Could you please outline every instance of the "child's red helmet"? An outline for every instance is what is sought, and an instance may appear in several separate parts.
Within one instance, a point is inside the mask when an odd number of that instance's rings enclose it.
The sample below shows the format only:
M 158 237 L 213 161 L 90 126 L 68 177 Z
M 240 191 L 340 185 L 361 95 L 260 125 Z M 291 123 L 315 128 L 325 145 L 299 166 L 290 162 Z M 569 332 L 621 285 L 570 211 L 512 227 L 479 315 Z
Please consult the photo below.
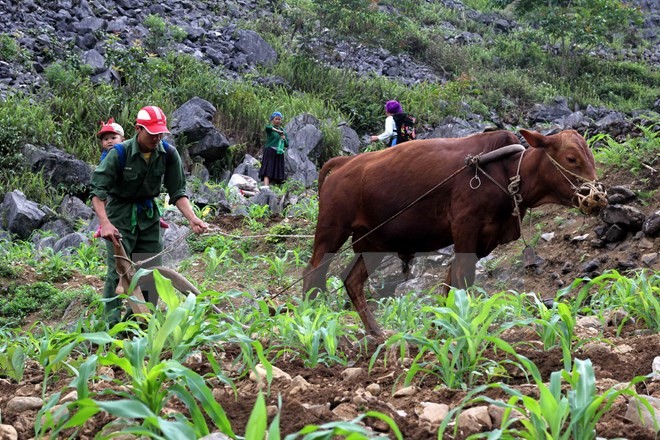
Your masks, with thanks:
M 101 138 L 104 134 L 108 133 L 112 133 L 117 134 L 124 137 L 124 131 L 121 125 L 115 122 L 113 118 L 111 118 L 106 122 L 101 121 L 101 128 L 97 134 L 96 133 L 97 138 Z

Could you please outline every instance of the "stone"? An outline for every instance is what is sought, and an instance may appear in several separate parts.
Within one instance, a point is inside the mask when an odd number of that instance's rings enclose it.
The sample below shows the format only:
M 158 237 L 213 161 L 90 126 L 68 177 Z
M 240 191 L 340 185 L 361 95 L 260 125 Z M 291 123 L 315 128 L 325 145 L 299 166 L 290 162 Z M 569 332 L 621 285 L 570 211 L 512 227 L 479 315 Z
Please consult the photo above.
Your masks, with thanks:
M 199 439 L 202 440 L 231 440 L 231 437 L 230 437 L 223 433 L 218 432 L 214 432 L 214 433 L 209 434 Z
M 635 232 L 641 230 L 644 222 L 646 219 L 643 213 L 637 208 L 627 205 L 609 205 L 601 211 L 600 216 L 605 223 L 612 225 L 616 224 L 625 230 Z
M 367 374 L 363 368 L 348 368 L 341 373 L 341 374 L 344 381 L 351 382 L 356 382 L 361 378 Z
M 632 421 L 636 425 L 654 429 L 654 425 L 657 424 L 660 426 L 660 399 L 649 396 L 643 396 L 639 396 L 634 398 L 629 402 L 625 417 L 627 419 Z M 642 400 L 646 401 L 653 408 L 654 416 L 641 401 Z
M 653 361 L 652 364 L 652 370 L 653 374 L 652 378 L 655 382 L 656 381 L 660 380 L 660 356 L 656 356 Z
M 376 383 L 371 383 L 373 384 L 369 384 L 366 388 L 366 391 L 370 393 L 371 395 L 375 396 L 379 396 L 381 392 L 381 387 L 380 385 Z
M 644 234 L 650 237 L 656 237 L 660 236 L 660 211 L 657 211 L 647 217 L 642 226 L 642 230 Z
M 301 391 L 305 391 L 309 389 L 310 385 L 301 375 L 297 375 L 297 376 L 293 378 L 291 385 L 293 387 L 297 387 Z
M 335 407 L 332 411 L 333 414 L 342 420 L 348 421 L 353 419 L 358 416 L 358 412 L 354 404 L 350 403 L 342 403 Z
M 445 404 L 440 404 L 432 402 L 422 402 L 414 409 L 420 420 L 420 422 L 427 423 L 435 426 L 440 424 L 445 419 L 448 414 L 449 410 L 449 406 Z
M 5 440 L 18 440 L 18 434 L 16 430 L 13 426 L 4 424 L 0 424 L 0 439 Z
M 417 387 L 413 386 L 408 386 L 410 387 L 405 387 L 398 390 L 393 394 L 393 397 L 407 397 L 412 396 L 416 394 L 418 390 Z
M 11 414 L 18 414 L 27 411 L 32 410 L 36 410 L 40 409 L 43 405 L 43 401 L 40 397 L 18 396 L 20 397 L 15 397 L 8 401 L 5 409 L 6 413 Z
M 491 418 L 492 423 L 494 427 L 500 427 L 502 424 L 505 408 L 497 405 L 492 404 L 488 406 L 488 412 Z M 518 411 L 513 409 L 510 414 L 510 420 L 517 420 L 526 417 Z
M 254 369 L 250 374 L 250 380 L 261 383 L 265 381 L 267 377 L 267 373 L 265 367 L 261 364 L 257 364 Z M 272 374 L 273 380 L 283 380 L 289 382 L 293 381 L 292 380 L 291 376 L 287 373 L 278 368 L 273 366 L 272 369 Z
M 73 402 L 77 400 L 78 400 L 78 394 L 76 390 L 74 390 L 67 394 L 63 397 L 60 400 L 60 404 L 63 404 Z
M 492 421 L 488 411 L 488 407 L 484 406 L 479 406 L 470 408 L 461 412 L 458 418 L 457 423 L 459 429 L 463 429 L 471 432 L 478 431 L 485 427 L 489 430 L 492 426 Z
M 603 328 L 603 324 L 597 317 L 593 316 L 580 317 L 576 322 L 576 326 L 578 326 L 586 328 L 590 328 L 600 330 Z

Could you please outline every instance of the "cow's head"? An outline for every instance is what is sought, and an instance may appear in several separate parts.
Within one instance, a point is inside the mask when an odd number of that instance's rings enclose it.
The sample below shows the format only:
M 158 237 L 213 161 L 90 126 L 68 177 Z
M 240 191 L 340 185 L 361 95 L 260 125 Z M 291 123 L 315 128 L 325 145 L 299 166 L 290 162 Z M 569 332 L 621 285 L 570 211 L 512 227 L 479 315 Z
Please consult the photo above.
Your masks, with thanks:
M 579 208 L 585 214 L 596 212 L 607 205 L 607 198 L 602 184 L 598 184 L 594 157 L 584 138 L 576 130 L 567 130 L 553 135 L 545 136 L 537 132 L 521 129 L 520 132 L 531 147 L 543 149 L 556 171 L 555 188 L 565 204 L 570 204 Z

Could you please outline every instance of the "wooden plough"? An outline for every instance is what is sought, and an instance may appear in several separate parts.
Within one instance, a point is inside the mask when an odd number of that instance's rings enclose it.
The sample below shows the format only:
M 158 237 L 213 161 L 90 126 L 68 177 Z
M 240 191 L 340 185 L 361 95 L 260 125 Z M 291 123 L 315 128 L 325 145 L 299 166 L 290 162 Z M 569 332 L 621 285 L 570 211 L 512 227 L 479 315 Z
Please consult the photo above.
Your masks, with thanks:
M 113 243 L 117 275 L 119 275 L 119 282 L 115 292 L 118 294 L 124 294 L 128 295 L 128 302 L 133 314 L 146 314 L 150 313 L 141 289 L 137 284 L 131 292 L 130 287 L 136 272 L 134 264 L 128 257 L 121 243 L 121 238 L 118 238 L 118 244 Z M 152 270 L 158 270 L 161 275 L 171 281 L 174 288 L 183 293 L 192 293 L 198 297 L 202 293 L 189 281 L 183 276 L 169 268 L 161 266 L 149 268 Z M 222 319 L 245 329 L 249 327 L 225 315 Z M 210 304 L 214 311 L 219 314 L 224 314 L 216 305 Z M 151 272 L 146 276 L 153 277 L 153 273 Z

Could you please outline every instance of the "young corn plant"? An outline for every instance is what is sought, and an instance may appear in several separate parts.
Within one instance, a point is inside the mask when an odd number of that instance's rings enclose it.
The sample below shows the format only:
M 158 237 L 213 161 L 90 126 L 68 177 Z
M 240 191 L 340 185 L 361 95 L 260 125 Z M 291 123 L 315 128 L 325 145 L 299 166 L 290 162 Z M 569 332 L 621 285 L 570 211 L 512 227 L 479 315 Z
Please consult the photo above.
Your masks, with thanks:
M 477 380 L 494 372 L 499 375 L 502 370 L 499 365 L 484 355 L 489 348 L 498 346 L 499 340 L 498 335 L 508 328 L 512 327 L 516 323 L 496 323 L 507 310 L 504 293 L 486 298 L 484 294 L 473 297 L 467 290 L 451 290 L 448 295 L 444 307 L 422 307 L 422 313 L 428 315 L 428 322 L 437 328 L 437 334 L 430 337 L 420 332 L 410 335 L 400 335 L 390 339 L 387 343 L 398 343 L 397 338 L 403 338 L 407 344 L 417 346 L 419 351 L 405 377 L 405 384 L 409 385 L 418 373 L 437 375 L 448 388 L 464 388 L 473 386 Z M 379 351 L 381 346 L 372 357 L 372 364 Z
M 377 411 L 369 411 L 361 415 L 350 421 L 329 422 L 322 425 L 307 425 L 296 433 L 291 434 L 285 437 L 285 440 L 333 440 L 338 438 L 342 438 L 354 440 L 388 440 L 394 438 L 398 440 L 403 440 L 403 437 L 396 423 L 392 418 L 385 414 Z M 364 418 L 374 418 L 383 421 L 390 429 L 391 435 L 378 434 L 367 428 L 363 424 Z
M 0 376 L 8 377 L 18 383 L 23 379 L 25 368 L 25 363 L 27 356 L 25 345 L 26 345 L 24 337 L 21 337 L 13 331 L 6 328 L 0 328 L 0 341 L 4 341 L 0 345 Z
M 313 302 L 304 301 L 296 307 L 292 305 L 289 314 L 282 314 L 277 316 L 274 325 L 278 331 L 283 344 L 302 357 L 303 362 L 306 367 L 313 368 L 320 363 L 328 365 L 331 361 L 344 365 L 346 361 L 338 350 L 339 340 L 344 336 L 348 337 L 357 332 L 357 325 L 348 323 L 342 318 L 350 312 L 335 312 L 319 301 Z
M 153 272 L 154 280 L 160 299 L 165 305 L 164 309 L 155 308 L 148 324 L 147 333 L 149 344 L 149 351 L 158 356 L 164 351 L 169 351 L 172 360 L 183 362 L 190 353 L 207 343 L 213 342 L 218 339 L 217 328 L 213 324 L 213 320 L 206 318 L 210 308 L 210 303 L 190 293 L 182 302 L 170 280 L 164 277 L 156 270 L 141 269 L 136 272 L 129 289 L 133 289 L 141 277 Z
M 540 316 L 534 322 L 534 328 L 544 344 L 544 349 L 548 350 L 556 346 L 558 342 L 561 348 L 564 365 L 564 369 L 570 370 L 572 362 L 572 352 L 592 339 L 578 339 L 575 335 L 575 331 L 576 319 L 570 307 L 563 303 L 559 303 L 551 309 L 547 309 L 544 304 L 540 302 L 537 304 Z
M 518 355 L 518 360 L 531 375 L 539 391 L 539 398 L 528 396 L 504 384 L 497 383 L 479 387 L 471 392 L 463 402 L 470 403 L 484 402 L 504 408 L 503 418 L 500 427 L 488 433 L 474 435 L 469 438 L 507 439 L 518 438 L 530 440 L 546 439 L 561 440 L 592 440 L 596 438 L 596 425 L 613 404 L 617 398 L 622 395 L 633 397 L 637 396 L 634 385 L 648 378 L 642 376 L 634 378 L 625 389 L 610 388 L 599 396 L 596 392 L 596 382 L 594 370 L 590 360 L 576 359 L 571 370 L 562 370 L 551 373 L 549 383 L 544 383 L 537 367 L 528 359 Z M 510 396 L 506 402 L 492 399 L 486 396 L 473 397 L 491 388 L 500 389 Z M 438 438 L 443 438 L 451 414 L 443 423 L 438 433 Z M 462 405 L 453 412 L 457 413 L 462 410 Z M 650 409 L 648 402 L 644 401 L 645 406 Z
M 278 287 L 281 286 L 285 278 L 289 253 L 287 251 L 282 258 L 276 255 L 272 255 L 272 257 L 265 255 L 259 257 L 263 262 L 267 264 L 268 269 L 267 270 L 268 274 L 273 278 L 276 283 Z
M 416 293 L 410 293 L 401 297 L 396 297 L 384 298 L 378 302 L 379 321 L 384 328 L 404 332 L 415 332 L 427 327 L 428 325 L 425 314 L 419 312 L 426 303 L 425 295 L 421 295 Z
M 568 287 L 558 292 L 559 297 L 567 295 L 575 288 L 579 288 L 578 293 L 572 303 L 573 312 L 583 309 L 588 301 L 591 310 L 598 306 L 601 314 L 607 309 L 622 308 L 636 320 L 642 323 L 648 328 L 654 331 L 660 331 L 660 273 L 643 270 L 633 272 L 632 277 L 625 276 L 614 270 L 610 270 L 591 280 L 577 279 Z
M 82 273 L 86 275 L 100 275 L 105 263 L 104 262 L 98 244 L 94 243 L 88 244 L 82 243 L 76 250 L 72 259 L 74 264 L 80 271 Z
M 206 304 L 197 305 L 193 294 L 180 301 L 169 281 L 154 270 L 154 278 L 160 297 L 167 306 L 167 310 L 163 312 L 156 310 L 150 318 L 146 335 L 135 338 L 131 341 L 117 340 L 107 335 L 111 344 L 123 352 L 122 358 L 114 350 L 98 357 L 98 364 L 121 369 L 126 377 L 122 380 L 114 379 L 115 384 L 130 386 L 105 392 L 118 396 L 119 400 L 97 400 L 90 397 L 79 398 L 72 406 L 77 412 L 63 425 L 62 429 L 78 427 L 101 410 L 115 417 L 132 421 L 124 432 L 151 438 L 198 438 L 210 434 L 209 419 L 213 427 L 232 438 L 236 438 L 223 408 L 216 402 L 202 377 L 180 363 L 194 348 L 207 341 L 218 341 L 216 337 L 209 335 L 205 321 Z M 177 413 L 167 417 L 166 406 L 174 397 L 185 405 L 188 415 Z M 133 283 L 147 271 L 143 271 L 134 278 Z M 80 388 L 82 378 L 74 383 Z
M 204 252 L 203 260 L 206 264 L 205 274 L 208 278 L 215 279 L 224 274 L 236 261 L 231 256 L 231 249 L 226 248 L 218 252 L 215 247 L 208 247 Z

